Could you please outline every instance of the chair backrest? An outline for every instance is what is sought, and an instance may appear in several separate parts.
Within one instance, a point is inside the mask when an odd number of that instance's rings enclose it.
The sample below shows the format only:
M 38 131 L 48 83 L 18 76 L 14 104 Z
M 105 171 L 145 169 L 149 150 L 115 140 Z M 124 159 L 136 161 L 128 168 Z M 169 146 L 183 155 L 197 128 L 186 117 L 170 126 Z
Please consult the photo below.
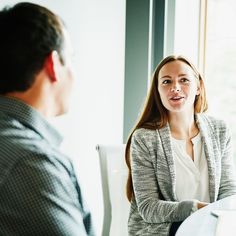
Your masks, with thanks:
M 128 234 L 127 225 L 130 206 L 125 194 L 125 189 L 128 173 L 128 169 L 125 163 L 125 157 L 124 159 L 125 151 L 125 145 L 110 146 L 102 145 L 97 145 L 97 150 L 99 154 L 100 167 L 101 173 L 103 198 L 104 208 L 103 223 L 102 236 L 127 236 Z

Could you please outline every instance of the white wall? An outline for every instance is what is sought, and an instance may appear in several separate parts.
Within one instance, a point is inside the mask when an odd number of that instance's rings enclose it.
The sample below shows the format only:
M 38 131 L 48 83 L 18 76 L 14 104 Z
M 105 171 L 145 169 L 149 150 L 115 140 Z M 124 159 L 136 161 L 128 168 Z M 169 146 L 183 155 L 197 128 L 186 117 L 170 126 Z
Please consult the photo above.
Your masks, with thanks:
M 63 148 L 73 159 L 78 173 L 85 197 L 92 212 L 94 218 L 96 231 L 100 236 L 102 213 L 102 203 L 98 157 L 95 148 L 96 144 L 101 143 L 105 144 L 110 143 L 122 143 L 123 131 L 123 98 L 125 43 L 125 0 L 62 0 L 58 1 L 52 0 L 37 0 L 31 1 L 45 6 L 59 14 L 64 20 L 71 35 L 76 54 L 75 59 L 75 68 L 78 79 L 74 90 L 70 113 L 63 117 L 52 122 L 61 130 L 65 137 Z M 14 3 L 21 1 L 7 0 L 1 0 L 0 7 Z

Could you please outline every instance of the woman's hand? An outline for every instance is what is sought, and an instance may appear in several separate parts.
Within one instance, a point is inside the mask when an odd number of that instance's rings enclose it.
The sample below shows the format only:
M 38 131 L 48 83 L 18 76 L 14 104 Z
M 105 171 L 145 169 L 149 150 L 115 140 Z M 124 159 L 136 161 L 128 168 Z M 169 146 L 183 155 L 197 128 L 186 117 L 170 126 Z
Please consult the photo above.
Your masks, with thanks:
M 197 206 L 198 208 L 199 209 L 200 209 L 208 205 L 210 203 L 202 202 L 198 202 Z

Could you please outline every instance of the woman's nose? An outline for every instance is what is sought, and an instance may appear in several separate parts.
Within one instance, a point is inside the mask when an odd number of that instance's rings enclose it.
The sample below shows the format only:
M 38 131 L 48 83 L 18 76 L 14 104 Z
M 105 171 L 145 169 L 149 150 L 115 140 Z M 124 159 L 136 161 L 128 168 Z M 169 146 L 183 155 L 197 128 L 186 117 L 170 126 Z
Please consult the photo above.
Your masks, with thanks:
M 179 92 L 181 89 L 179 84 L 177 82 L 175 85 L 174 83 L 171 89 L 171 92 Z

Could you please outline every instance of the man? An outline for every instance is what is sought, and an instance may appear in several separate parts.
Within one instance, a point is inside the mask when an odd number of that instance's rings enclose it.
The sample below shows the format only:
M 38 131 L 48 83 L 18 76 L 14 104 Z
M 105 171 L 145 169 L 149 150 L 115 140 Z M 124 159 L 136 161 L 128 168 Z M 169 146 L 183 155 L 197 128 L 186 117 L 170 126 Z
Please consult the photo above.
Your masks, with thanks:
M 70 160 L 57 149 L 62 139 L 57 132 L 45 119 L 63 114 L 68 110 L 68 100 L 73 81 L 73 73 L 70 58 L 72 51 L 68 34 L 60 18 L 44 7 L 29 3 L 19 3 L 11 8 L 0 10 L 0 74 L 0 195 L 0 235 L 34 235 L 48 235 L 77 236 L 94 235 L 92 230 L 90 213 L 86 210 L 78 183 Z

